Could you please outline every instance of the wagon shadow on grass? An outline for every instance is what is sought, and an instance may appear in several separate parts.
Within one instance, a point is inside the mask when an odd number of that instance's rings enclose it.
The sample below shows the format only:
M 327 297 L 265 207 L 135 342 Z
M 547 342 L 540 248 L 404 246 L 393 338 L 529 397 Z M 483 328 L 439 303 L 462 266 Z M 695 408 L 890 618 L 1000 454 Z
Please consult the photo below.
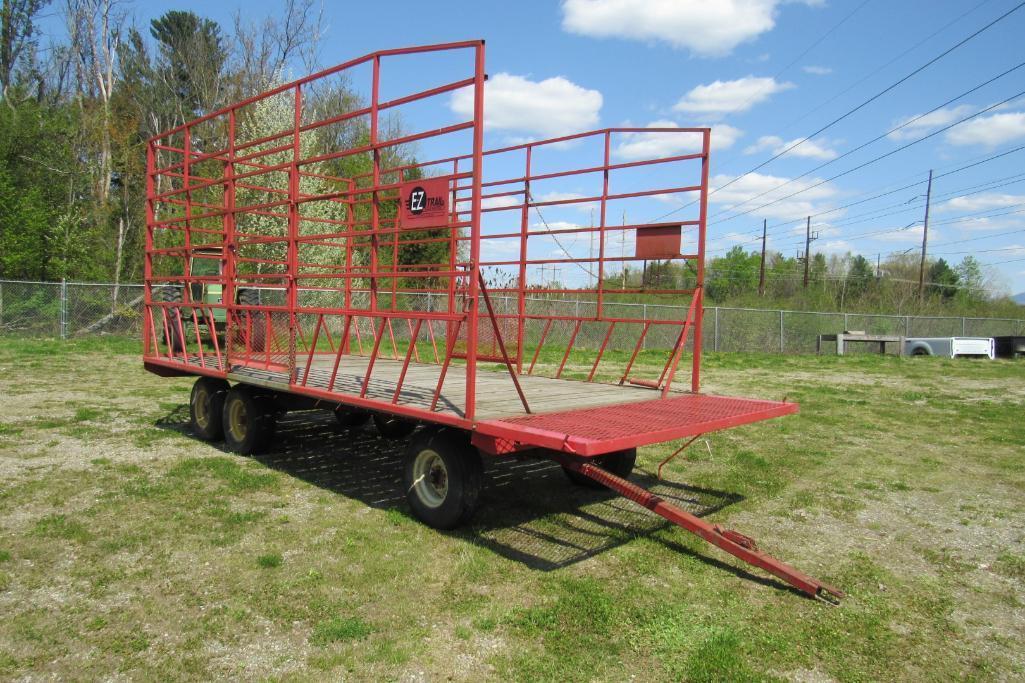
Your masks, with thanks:
M 470 528 L 449 532 L 537 570 L 550 571 L 572 565 L 626 543 L 634 537 L 650 537 L 674 551 L 755 582 L 789 590 L 789 585 L 759 576 L 689 548 L 657 532 L 672 528 L 671 524 L 610 491 L 595 491 L 572 485 L 553 461 L 502 459 L 484 457 L 485 477 L 479 509 Z M 325 411 L 290 412 L 279 419 L 276 437 L 269 452 L 254 457 L 265 465 L 329 491 L 353 498 L 376 509 L 397 509 L 409 514 L 401 481 L 402 456 L 409 440 L 381 440 L 372 426 L 351 430 L 339 427 L 333 417 Z M 706 516 L 743 500 L 742 495 L 657 478 L 638 467 L 630 480 L 698 516 Z M 180 406 L 156 423 L 158 427 L 190 435 L 188 406 Z

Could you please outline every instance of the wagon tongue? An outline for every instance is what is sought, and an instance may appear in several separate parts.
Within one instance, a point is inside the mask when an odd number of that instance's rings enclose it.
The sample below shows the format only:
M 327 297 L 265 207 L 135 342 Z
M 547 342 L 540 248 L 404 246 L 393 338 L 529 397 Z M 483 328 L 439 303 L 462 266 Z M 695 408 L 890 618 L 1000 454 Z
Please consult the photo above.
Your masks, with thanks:
M 658 496 L 587 461 L 559 456 L 558 461 L 564 466 L 603 485 L 682 528 L 695 534 L 712 544 L 748 563 L 763 569 L 812 597 L 817 597 L 833 603 L 844 597 L 844 593 L 838 589 L 806 575 L 792 567 L 758 550 L 754 540 L 738 532 L 715 525 L 668 503 Z

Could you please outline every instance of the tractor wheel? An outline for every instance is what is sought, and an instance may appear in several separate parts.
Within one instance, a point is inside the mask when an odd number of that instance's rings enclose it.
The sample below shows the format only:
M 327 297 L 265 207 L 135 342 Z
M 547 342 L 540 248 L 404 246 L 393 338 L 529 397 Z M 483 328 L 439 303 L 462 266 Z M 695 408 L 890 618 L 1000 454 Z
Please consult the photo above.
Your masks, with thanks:
M 339 406 L 334 412 L 335 417 L 339 425 L 346 428 L 357 428 L 362 426 L 368 422 L 371 416 L 369 412 L 354 408 L 343 406 Z
M 184 347 L 182 333 L 185 323 L 179 308 L 175 307 L 161 307 L 166 313 L 167 328 L 163 333 L 164 340 L 172 354 L 178 354 L 182 352 Z M 183 303 L 183 297 L 182 288 L 166 285 L 153 289 L 153 300 L 160 303 Z M 163 329 L 163 316 L 160 316 L 160 322 L 153 320 L 158 329 Z M 177 325 L 180 318 L 182 322 L 182 329 Z
M 221 439 L 224 435 L 223 422 L 223 411 L 225 398 L 229 390 L 229 384 L 226 380 L 210 377 L 200 377 L 195 383 L 192 390 L 190 400 L 191 430 L 203 440 L 212 441 Z
M 400 439 L 408 436 L 413 433 L 417 426 L 416 422 L 390 414 L 382 413 L 373 413 L 373 419 L 374 423 L 380 435 L 385 438 L 390 439 Z
M 258 453 L 266 449 L 272 441 L 275 429 L 276 413 L 273 401 L 266 397 L 258 395 L 254 389 L 245 385 L 237 385 L 228 391 L 224 400 L 223 413 L 223 426 L 226 446 L 230 451 L 245 455 Z
M 249 348 L 255 352 L 261 352 L 266 349 L 267 329 L 265 316 L 262 312 L 246 311 L 242 314 L 243 336 L 250 333 Z M 238 293 L 238 304 L 245 306 L 261 306 L 261 293 L 259 289 L 249 288 L 241 288 Z
M 403 471 L 407 500 L 415 516 L 427 525 L 437 529 L 453 529 L 469 519 L 476 509 L 483 478 L 481 459 L 478 450 L 471 445 L 468 436 L 464 433 L 448 429 L 424 430 L 410 445 L 406 453 Z
M 636 449 L 627 449 L 591 458 L 591 462 L 612 474 L 626 480 L 633 470 L 636 459 Z M 570 469 L 563 467 L 564 472 L 571 482 L 579 486 L 595 489 L 604 489 L 603 485 L 592 479 Z

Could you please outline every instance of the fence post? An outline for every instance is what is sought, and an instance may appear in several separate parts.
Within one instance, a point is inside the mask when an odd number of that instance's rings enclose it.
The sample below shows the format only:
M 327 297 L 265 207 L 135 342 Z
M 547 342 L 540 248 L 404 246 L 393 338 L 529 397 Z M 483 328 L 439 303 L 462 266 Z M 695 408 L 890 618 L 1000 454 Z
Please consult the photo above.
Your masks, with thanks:
M 849 324 L 848 313 L 844 313 L 843 322 L 844 332 L 848 331 L 849 329 Z
M 714 309 L 714 326 L 713 347 L 713 351 L 718 352 L 719 350 L 719 308 L 717 305 Z
M 60 286 L 59 315 L 59 330 L 60 338 L 63 340 L 67 338 L 67 332 L 66 328 L 67 322 L 67 290 L 66 279 L 62 278 Z
M 966 319 L 963 315 L 961 319 L 962 324 L 961 329 L 961 334 L 962 336 L 966 336 Z
M 784 353 L 784 311 L 780 309 L 779 314 L 779 349 L 781 354 Z
M 910 337 L 910 316 L 905 315 L 905 337 Z

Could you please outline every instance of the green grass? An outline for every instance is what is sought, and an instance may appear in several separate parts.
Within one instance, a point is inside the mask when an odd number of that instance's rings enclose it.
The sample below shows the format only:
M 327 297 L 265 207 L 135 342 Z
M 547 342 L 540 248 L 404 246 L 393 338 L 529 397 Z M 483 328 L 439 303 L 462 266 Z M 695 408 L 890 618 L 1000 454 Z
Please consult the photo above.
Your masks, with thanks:
M 443 534 L 417 523 L 402 500 L 396 463 L 404 444 L 377 441 L 370 431 L 349 433 L 314 415 L 285 424 L 271 453 L 252 459 L 232 455 L 186 434 L 189 379 L 164 379 L 143 373 L 134 343 L 119 341 L 24 342 L 3 340 L 0 368 L 38 363 L 31 383 L 9 373 L 0 377 L 0 465 L 0 677 L 182 679 L 518 680 L 528 681 L 1009 680 L 1025 677 L 1020 613 L 1025 604 L 1025 548 L 1019 530 L 1025 483 L 1022 460 L 1025 363 L 859 357 L 707 354 L 704 366 L 706 392 L 798 400 L 799 415 L 706 436 L 667 466 L 660 494 L 679 496 L 689 508 L 709 510 L 708 521 L 751 535 L 764 550 L 849 593 L 838 608 L 807 600 L 682 530 L 669 527 L 625 501 L 571 487 L 556 469 L 506 477 L 485 489 L 482 509 L 469 528 Z M 640 449 L 637 477 L 652 471 L 680 442 Z M 644 351 L 637 374 L 657 375 L 663 355 Z M 630 354 L 612 351 L 602 376 L 613 378 Z M 566 374 L 587 375 L 589 355 L 573 353 Z M 557 368 L 562 352 L 544 348 L 538 365 Z
M 262 568 L 266 569 L 277 568 L 282 565 L 283 559 L 281 555 L 276 553 L 271 554 L 265 554 L 257 557 L 257 565 Z

